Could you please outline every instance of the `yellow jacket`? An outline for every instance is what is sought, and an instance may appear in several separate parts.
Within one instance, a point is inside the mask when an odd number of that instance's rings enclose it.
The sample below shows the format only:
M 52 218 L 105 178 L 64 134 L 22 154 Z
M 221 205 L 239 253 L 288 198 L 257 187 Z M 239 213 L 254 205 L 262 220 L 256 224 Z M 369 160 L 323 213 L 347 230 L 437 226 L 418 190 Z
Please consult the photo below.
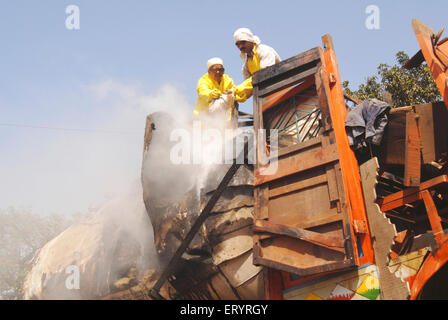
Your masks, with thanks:
M 252 84 L 252 75 L 256 72 L 267 67 L 275 64 L 281 61 L 281 59 L 277 52 L 271 47 L 263 44 L 254 45 L 253 52 L 253 56 L 251 60 L 244 54 L 240 55 L 245 61 L 243 67 L 243 74 L 245 81 L 237 87 L 241 91 L 253 89 Z
M 235 96 L 235 100 L 239 102 L 244 102 L 247 98 L 244 90 L 241 90 L 237 87 L 235 87 L 233 79 L 226 74 L 224 74 L 220 83 L 218 83 L 210 77 L 207 73 L 200 78 L 198 82 L 197 89 L 198 97 L 194 113 L 196 115 L 202 112 L 208 112 L 210 102 L 213 100 L 210 94 L 212 90 L 217 89 L 222 93 L 227 90 L 234 89 Z

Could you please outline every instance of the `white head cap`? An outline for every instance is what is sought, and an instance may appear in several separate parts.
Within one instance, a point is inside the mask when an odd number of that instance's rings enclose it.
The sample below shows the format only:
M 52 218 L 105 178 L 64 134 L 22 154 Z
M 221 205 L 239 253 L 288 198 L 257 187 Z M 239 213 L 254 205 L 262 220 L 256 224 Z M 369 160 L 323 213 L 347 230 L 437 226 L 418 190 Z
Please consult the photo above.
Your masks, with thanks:
M 223 60 L 221 58 L 215 57 L 216 58 L 212 58 L 207 61 L 207 71 L 212 65 L 219 64 L 220 64 L 224 66 Z
M 234 42 L 236 43 L 239 41 L 246 41 L 254 43 L 257 45 L 260 44 L 260 39 L 252 33 L 250 29 L 246 28 L 238 28 L 234 33 Z

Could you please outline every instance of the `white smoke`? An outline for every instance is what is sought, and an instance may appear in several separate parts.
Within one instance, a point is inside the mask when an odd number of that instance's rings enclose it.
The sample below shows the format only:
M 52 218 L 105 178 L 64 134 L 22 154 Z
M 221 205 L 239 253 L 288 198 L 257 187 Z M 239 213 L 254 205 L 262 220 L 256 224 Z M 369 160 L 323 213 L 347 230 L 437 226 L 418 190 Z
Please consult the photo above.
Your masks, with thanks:
M 118 270 L 116 254 L 123 242 L 134 244 L 138 250 L 129 256 L 129 263 L 134 261 L 140 272 L 158 266 L 154 247 L 152 228 L 143 203 L 143 194 L 140 182 L 143 151 L 143 140 L 146 116 L 156 111 L 169 110 L 181 123 L 191 116 L 193 108 L 188 104 L 186 99 L 174 86 L 166 85 L 155 93 L 149 94 L 139 85 L 109 80 L 85 87 L 84 92 L 93 107 L 92 113 L 97 117 L 96 125 L 87 132 L 65 132 L 41 143 L 40 150 L 29 165 L 35 168 L 39 166 L 41 170 L 29 170 L 31 178 L 22 188 L 26 188 L 33 184 L 41 197 L 47 201 L 46 205 L 41 205 L 56 211 L 86 211 L 88 206 L 91 213 L 86 220 L 71 227 L 47 244 L 39 253 L 25 285 L 25 296 L 46 299 L 87 299 L 107 294 L 113 280 L 125 275 Z M 81 288 L 77 290 L 68 290 L 66 286 L 66 268 L 72 265 L 79 267 L 81 271 Z M 21 192 L 23 197 L 33 193 Z M 120 261 L 125 269 L 130 266 Z
M 94 129 L 105 133 L 101 135 L 86 134 L 58 137 L 45 146 L 45 152 L 35 158 L 36 163 L 43 164 L 48 160 L 48 177 L 35 176 L 36 181 L 46 181 L 43 185 L 47 201 L 59 201 L 64 205 L 81 208 L 80 204 L 90 204 L 90 210 L 93 214 L 88 221 L 71 227 L 43 248 L 29 276 L 26 288 L 28 297 L 51 298 L 89 298 L 106 294 L 112 280 L 124 275 L 115 275 L 114 254 L 124 233 L 130 242 L 137 242 L 139 249 L 137 263 L 140 270 L 158 266 L 153 243 L 152 229 L 143 204 L 143 194 L 140 183 L 140 175 L 144 175 L 154 188 L 148 191 L 172 202 L 181 201 L 192 188 L 196 190 L 198 197 L 216 163 L 223 160 L 224 144 L 230 139 L 223 134 L 223 116 L 218 113 L 207 118 L 203 133 L 210 129 L 218 131 L 219 138 L 204 134 L 190 139 L 191 158 L 200 156 L 200 163 L 175 165 L 170 158 L 171 148 L 174 142 L 169 140 L 172 130 L 182 128 L 193 137 L 193 107 L 188 104 L 186 99 L 174 86 L 166 85 L 154 94 L 147 93 L 141 85 L 109 80 L 86 87 L 86 91 L 92 99 L 91 103 L 108 107 L 95 110 L 100 122 Z M 81 278 L 82 294 L 76 295 L 77 291 L 66 291 L 64 268 L 72 264 L 78 265 L 83 271 Z M 142 174 L 143 140 L 146 117 L 153 113 L 156 125 Z M 123 132 L 112 137 L 105 132 Z M 98 264 L 103 266 L 94 275 L 90 270 L 98 270 Z M 55 167 L 59 170 L 52 174 Z M 43 273 L 46 278 L 42 281 Z M 200 150 L 197 155 L 194 151 Z

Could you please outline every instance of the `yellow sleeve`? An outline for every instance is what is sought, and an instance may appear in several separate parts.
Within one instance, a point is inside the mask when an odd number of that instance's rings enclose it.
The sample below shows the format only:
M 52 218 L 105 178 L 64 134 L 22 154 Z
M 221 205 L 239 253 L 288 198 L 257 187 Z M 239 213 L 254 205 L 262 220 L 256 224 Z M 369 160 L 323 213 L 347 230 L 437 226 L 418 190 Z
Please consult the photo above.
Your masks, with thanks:
M 240 85 L 236 86 L 235 87 L 235 96 L 237 101 L 240 102 L 244 102 L 247 100 L 247 96 L 246 91 L 251 90 L 253 89 L 252 84 L 252 77 L 249 77 L 249 78 L 242 82 Z
M 211 103 L 212 99 L 212 98 L 210 94 L 213 89 L 214 89 L 211 83 L 205 77 L 201 77 L 198 82 L 197 89 L 199 100 L 205 104 Z

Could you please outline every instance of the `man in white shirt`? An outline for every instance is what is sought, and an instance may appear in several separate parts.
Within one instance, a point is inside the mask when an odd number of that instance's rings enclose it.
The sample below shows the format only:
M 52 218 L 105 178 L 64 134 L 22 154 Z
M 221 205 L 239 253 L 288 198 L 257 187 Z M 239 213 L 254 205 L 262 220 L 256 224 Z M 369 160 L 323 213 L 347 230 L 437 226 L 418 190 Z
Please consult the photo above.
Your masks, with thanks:
M 257 71 L 275 64 L 281 61 L 281 59 L 277 52 L 272 47 L 260 43 L 260 39 L 256 36 L 247 28 L 240 28 L 234 32 L 234 43 L 241 52 L 240 56 L 244 62 L 243 69 L 243 74 L 245 81 L 240 85 L 238 87 L 245 90 L 248 99 L 252 94 L 252 75 Z

